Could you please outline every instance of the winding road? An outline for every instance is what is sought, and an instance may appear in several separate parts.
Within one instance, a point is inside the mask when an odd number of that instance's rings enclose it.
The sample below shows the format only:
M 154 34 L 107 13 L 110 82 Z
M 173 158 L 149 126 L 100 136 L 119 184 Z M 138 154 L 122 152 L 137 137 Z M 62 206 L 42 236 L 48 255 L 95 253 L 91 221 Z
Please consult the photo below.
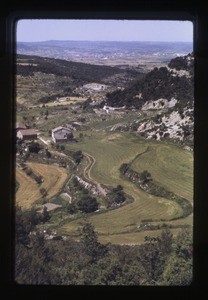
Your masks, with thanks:
M 83 153 L 88 160 L 89 164 L 85 167 L 84 172 L 83 174 L 85 178 L 93 184 L 96 185 L 97 188 L 101 195 L 106 196 L 107 192 L 104 188 L 102 188 L 101 184 L 94 180 L 91 176 L 91 170 L 94 165 L 96 161 L 94 157 L 88 153 L 84 152 Z

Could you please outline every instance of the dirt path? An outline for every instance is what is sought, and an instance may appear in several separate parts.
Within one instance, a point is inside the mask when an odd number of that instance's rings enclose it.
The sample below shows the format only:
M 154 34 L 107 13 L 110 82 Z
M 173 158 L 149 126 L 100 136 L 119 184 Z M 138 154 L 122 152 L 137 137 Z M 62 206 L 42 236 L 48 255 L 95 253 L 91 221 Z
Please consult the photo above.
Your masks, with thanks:
M 94 157 L 91 155 L 85 152 L 82 153 L 87 157 L 87 158 L 89 162 L 88 166 L 85 167 L 83 174 L 86 179 L 90 181 L 95 185 L 96 185 L 97 188 L 101 195 L 107 196 L 106 195 L 107 193 L 105 189 L 101 187 L 101 184 L 93 179 L 91 176 L 91 172 L 92 168 L 94 165 L 96 161 Z

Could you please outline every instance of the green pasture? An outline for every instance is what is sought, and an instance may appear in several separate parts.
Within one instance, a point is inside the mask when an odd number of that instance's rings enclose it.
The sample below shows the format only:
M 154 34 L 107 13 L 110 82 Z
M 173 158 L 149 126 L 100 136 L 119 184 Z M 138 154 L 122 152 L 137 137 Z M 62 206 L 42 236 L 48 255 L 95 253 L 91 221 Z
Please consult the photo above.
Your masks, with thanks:
M 84 137 L 83 141 L 75 144 L 69 144 L 65 147 L 74 150 L 81 150 L 88 153 L 94 157 L 96 161 L 91 171 L 91 176 L 97 181 L 101 183 L 106 185 L 115 186 L 120 183 L 125 181 L 119 178 L 119 169 L 122 163 L 127 163 L 132 160 L 133 160 L 136 155 L 145 151 L 147 147 L 148 143 L 142 139 L 130 133 L 110 132 L 107 133 L 103 131 L 88 131 L 84 133 Z
M 137 226 L 141 224 L 142 221 L 147 220 L 155 220 L 159 221 L 164 219 L 169 220 L 174 216 L 179 216 L 182 212 L 179 206 L 175 203 L 169 200 L 157 197 L 157 198 L 138 190 L 132 186 L 131 196 L 135 196 L 135 201 L 129 204 L 101 213 L 95 213 L 88 217 L 90 222 L 94 225 L 98 234 L 114 234 L 129 233 L 135 230 Z M 80 219 L 71 222 L 63 225 L 60 229 L 65 232 L 75 234 L 76 230 L 80 223 Z
M 173 145 L 156 144 L 150 147 L 147 152 L 136 158 L 131 165 L 131 168 L 136 171 L 140 172 L 144 170 L 148 170 L 151 174 L 153 179 L 158 183 L 156 184 L 162 185 L 166 189 L 193 202 L 193 153 L 184 150 L 178 147 Z
M 98 239 L 99 239 L 100 242 L 104 244 L 107 243 L 121 244 L 126 245 L 124 244 L 133 245 L 137 244 L 136 245 L 144 243 L 144 240 L 145 236 L 156 237 L 160 236 L 161 234 L 161 230 L 154 230 L 150 231 L 140 231 L 130 233 L 126 233 L 110 235 L 106 234 L 107 235 L 99 235 Z M 180 228 L 172 229 L 171 230 L 173 236 L 175 236 L 180 232 Z
M 173 190 L 177 194 L 190 197 L 186 199 L 192 200 L 192 194 L 193 188 L 192 183 L 193 177 L 192 154 L 173 145 L 169 145 L 145 140 L 133 134 L 117 132 L 89 132 L 84 133 L 84 138 L 82 142 L 66 145 L 67 148 L 74 150 L 81 150 L 88 153 L 94 157 L 96 161 L 91 170 L 91 177 L 103 184 L 114 187 L 119 184 L 123 186 L 125 192 L 133 197 L 134 201 L 121 207 L 100 213 L 94 213 L 89 216 L 89 220 L 94 226 L 100 237 L 111 236 L 111 241 L 117 234 L 117 238 L 123 234 L 127 235 L 130 234 L 133 240 L 139 233 L 134 231 L 142 221 L 147 220 L 160 222 L 169 221 L 182 215 L 182 208 L 175 202 L 148 194 L 141 190 L 134 184 L 119 177 L 119 168 L 122 163 L 127 163 L 132 162 L 132 167 L 139 171 L 147 170 L 151 173 L 153 178 L 163 185 L 169 190 Z M 63 224 L 59 229 L 62 234 L 75 234 L 81 220 L 80 218 L 71 222 Z M 144 156 L 144 164 L 142 159 Z M 189 219 L 189 223 L 193 222 Z M 121 238 L 120 243 L 123 243 Z

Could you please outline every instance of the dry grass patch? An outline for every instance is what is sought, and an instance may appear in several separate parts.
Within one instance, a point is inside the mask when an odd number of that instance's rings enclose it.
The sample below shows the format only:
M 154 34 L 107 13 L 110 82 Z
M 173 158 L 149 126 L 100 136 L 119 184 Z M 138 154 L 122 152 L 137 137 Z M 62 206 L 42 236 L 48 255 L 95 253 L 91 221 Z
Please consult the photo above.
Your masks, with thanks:
M 18 190 L 16 194 L 16 204 L 17 204 L 26 209 L 30 208 L 34 201 L 40 198 L 41 196 L 39 187 L 35 180 L 29 176 L 22 170 L 18 168 L 16 170 L 16 178 L 20 185 Z
M 32 169 L 35 174 L 43 177 L 44 181 L 40 186 L 29 176 L 25 174 L 25 172 L 19 169 L 16 170 L 16 174 L 17 180 L 20 184 L 19 188 L 16 195 L 16 202 L 21 206 L 25 208 L 29 208 L 34 202 L 41 197 L 40 188 L 45 188 L 47 192 L 46 201 L 52 197 L 60 191 L 67 179 L 68 175 L 66 169 L 56 166 L 37 163 L 29 162 L 31 163 L 27 163 L 28 167 Z
M 45 188 L 48 194 L 45 199 L 48 199 L 55 195 L 62 187 L 64 184 L 68 176 L 66 169 L 59 167 L 51 165 L 42 164 L 38 163 L 32 163 L 32 162 L 27 164 L 34 172 L 34 173 L 43 177 L 44 181 L 41 187 Z

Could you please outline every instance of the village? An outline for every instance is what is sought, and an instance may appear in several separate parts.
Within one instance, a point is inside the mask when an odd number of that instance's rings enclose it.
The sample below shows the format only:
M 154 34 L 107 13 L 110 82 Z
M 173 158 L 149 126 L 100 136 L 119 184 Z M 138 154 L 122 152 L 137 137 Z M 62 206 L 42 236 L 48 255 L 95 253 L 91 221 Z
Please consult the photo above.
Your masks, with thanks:
M 51 196 L 48 199 L 47 194 L 49 197 L 51 186 L 48 190 L 42 187 L 41 187 L 45 180 L 48 181 L 44 177 L 42 171 L 37 168 L 34 171 L 30 166 L 31 163 L 48 166 L 49 170 L 51 166 L 65 169 L 67 175 L 70 170 L 76 168 L 73 174 L 67 176 L 69 181 L 73 178 L 76 179 L 79 184 L 93 195 L 100 195 L 106 196 L 106 190 L 101 187 L 101 185 L 90 177 L 90 173 L 85 171 L 80 178 L 80 172 L 78 166 L 83 156 L 82 151 L 74 151 L 70 152 L 65 149 L 65 145 L 69 143 L 78 143 L 80 139 L 74 136 L 73 131 L 79 128 L 79 122 L 75 122 L 74 128 L 71 124 L 66 125 L 69 127 L 59 126 L 51 130 L 51 138 L 46 140 L 42 135 L 40 131 L 20 122 L 16 122 L 16 129 L 15 127 L 16 135 L 16 171 L 25 173 L 25 174 L 33 179 L 37 184 L 37 189 L 40 189 L 41 195 L 43 198 L 41 213 L 45 208 L 50 212 L 62 207 L 62 205 L 52 203 L 48 201 Z M 62 198 L 70 204 L 72 204 L 74 199 L 69 188 L 62 183 L 62 187 L 56 188 Z M 92 158 L 85 152 L 85 156 L 88 162 L 88 167 L 92 168 Z M 54 189 L 60 179 L 59 177 L 58 177 L 54 187 Z M 17 197 L 17 204 L 19 197 Z M 61 189 L 62 193 L 58 190 Z

